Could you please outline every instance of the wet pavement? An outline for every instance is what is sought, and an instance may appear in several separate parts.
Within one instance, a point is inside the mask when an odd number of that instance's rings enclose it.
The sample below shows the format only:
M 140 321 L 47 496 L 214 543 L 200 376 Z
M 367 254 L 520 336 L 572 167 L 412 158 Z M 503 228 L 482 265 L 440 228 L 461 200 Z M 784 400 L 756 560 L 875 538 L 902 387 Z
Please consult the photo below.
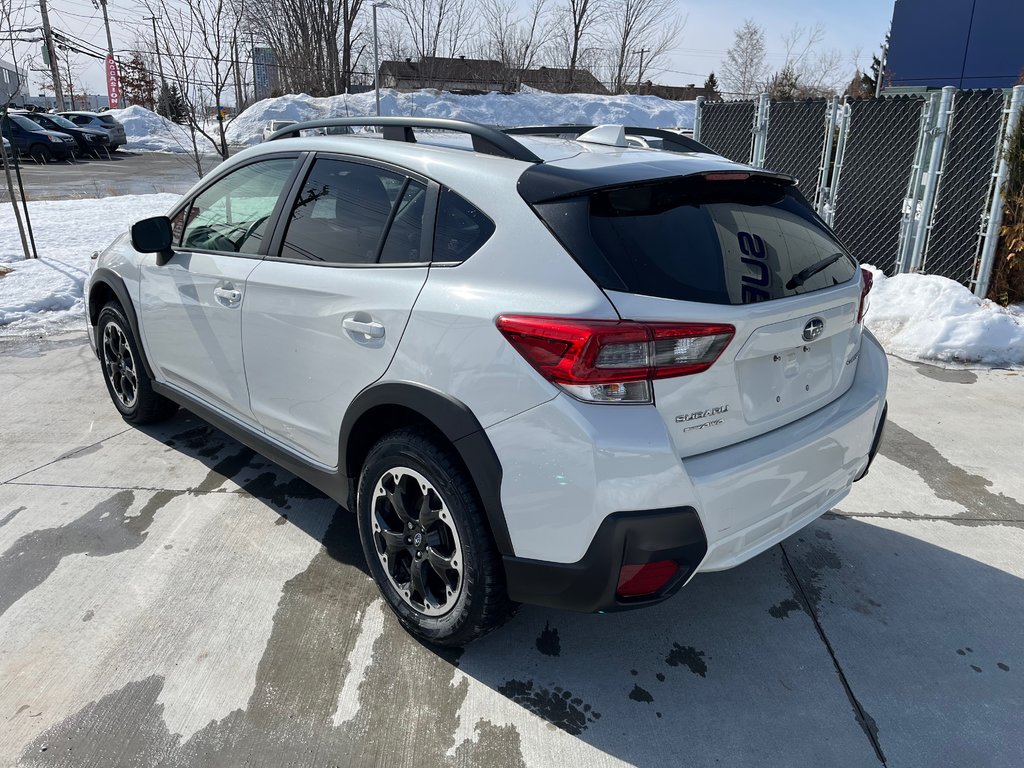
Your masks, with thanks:
M 509 625 L 460 652 L 426 648 L 400 630 L 366 574 L 353 517 L 321 494 L 184 411 L 160 427 L 129 428 L 109 404 L 96 361 L 80 333 L 52 340 L 0 340 L 0 766 L 548 766 L 552 765 L 1021 766 L 1024 762 L 1024 453 L 1020 438 L 1024 377 L 1013 371 L 947 371 L 891 359 L 890 430 L 870 474 L 831 514 L 734 571 L 701 575 L 675 598 L 650 610 L 586 616 L 524 606 Z

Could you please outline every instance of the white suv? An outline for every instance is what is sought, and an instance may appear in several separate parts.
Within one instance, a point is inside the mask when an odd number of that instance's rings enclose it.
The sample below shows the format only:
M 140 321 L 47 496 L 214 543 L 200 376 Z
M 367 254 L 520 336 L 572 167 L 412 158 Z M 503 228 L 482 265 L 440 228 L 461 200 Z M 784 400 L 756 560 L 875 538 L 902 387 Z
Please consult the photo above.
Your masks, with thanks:
M 305 479 L 356 513 L 367 566 L 404 627 L 432 642 L 461 645 L 504 622 L 518 602 L 585 611 L 617 610 L 655 603 L 673 594 L 697 572 L 735 567 L 790 535 L 835 505 L 867 471 L 884 427 L 887 365 L 883 351 L 861 322 L 871 281 L 797 192 L 792 179 L 705 153 L 628 148 L 622 128 L 603 126 L 570 139 L 508 134 L 477 124 L 414 118 L 369 118 L 299 123 L 223 163 L 165 216 L 139 222 L 100 255 L 86 289 L 91 334 L 114 405 L 131 424 L 168 418 L 180 404 Z M 298 137 L 300 131 L 359 124 L 384 128 L 379 134 Z

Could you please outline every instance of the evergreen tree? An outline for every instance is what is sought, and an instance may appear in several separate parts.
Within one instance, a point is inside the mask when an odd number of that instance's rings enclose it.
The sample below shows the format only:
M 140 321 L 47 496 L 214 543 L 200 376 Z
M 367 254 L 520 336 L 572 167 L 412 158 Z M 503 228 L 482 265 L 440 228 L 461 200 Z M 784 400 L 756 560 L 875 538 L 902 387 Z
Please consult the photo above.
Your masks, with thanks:
M 781 70 L 772 75 L 765 85 L 765 89 L 772 101 L 781 101 L 798 99 L 804 96 L 799 81 L 799 76 L 791 63 L 787 63 Z
M 722 99 L 721 93 L 718 81 L 714 71 L 712 71 L 707 78 L 703 86 L 705 90 L 707 99 L 718 101 Z
M 163 116 L 179 124 L 187 124 L 189 115 L 188 108 L 177 85 L 173 84 L 162 86 L 157 106 L 157 112 Z

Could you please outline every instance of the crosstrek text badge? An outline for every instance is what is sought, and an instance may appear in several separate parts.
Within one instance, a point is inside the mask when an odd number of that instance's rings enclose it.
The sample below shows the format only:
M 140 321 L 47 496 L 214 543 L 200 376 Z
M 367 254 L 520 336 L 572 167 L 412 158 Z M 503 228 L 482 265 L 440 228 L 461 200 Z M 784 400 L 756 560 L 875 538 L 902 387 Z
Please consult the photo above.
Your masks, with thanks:
M 709 409 L 676 416 L 674 421 L 681 423 L 700 419 L 704 419 L 723 414 L 728 413 L 728 404 Z
M 819 317 L 814 317 L 805 324 L 802 336 L 805 341 L 811 341 L 821 336 L 824 330 L 825 324 L 824 320 Z

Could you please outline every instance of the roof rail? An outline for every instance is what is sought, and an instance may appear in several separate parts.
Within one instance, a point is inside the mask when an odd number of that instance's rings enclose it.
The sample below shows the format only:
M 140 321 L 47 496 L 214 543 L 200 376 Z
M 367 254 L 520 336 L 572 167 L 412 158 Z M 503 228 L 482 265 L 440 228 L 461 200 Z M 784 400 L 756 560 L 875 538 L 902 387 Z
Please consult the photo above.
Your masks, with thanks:
M 459 120 L 436 118 L 396 117 L 367 117 L 334 118 L 295 123 L 277 131 L 267 139 L 271 141 L 298 135 L 300 131 L 327 127 L 350 126 L 383 127 L 383 139 L 416 143 L 413 128 L 456 132 L 471 135 L 474 151 L 532 163 L 542 163 L 541 159 L 522 144 L 497 128 L 477 123 Z
M 626 136 L 636 136 L 662 139 L 664 151 L 679 152 L 699 152 L 713 154 L 719 154 L 707 146 L 689 137 L 664 129 L 622 126 Z M 593 125 L 573 124 L 507 128 L 504 132 L 509 135 L 567 135 L 579 136 L 597 127 Z

